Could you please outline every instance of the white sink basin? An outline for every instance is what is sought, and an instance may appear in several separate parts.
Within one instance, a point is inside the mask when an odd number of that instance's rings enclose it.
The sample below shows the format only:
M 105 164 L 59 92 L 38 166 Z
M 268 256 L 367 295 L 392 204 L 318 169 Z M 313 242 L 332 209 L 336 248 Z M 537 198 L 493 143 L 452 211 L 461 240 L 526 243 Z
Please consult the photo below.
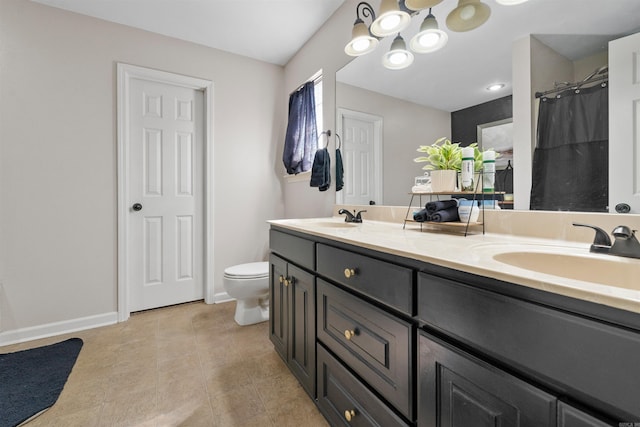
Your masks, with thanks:
M 562 277 L 569 279 L 601 284 L 621 288 L 633 290 L 640 290 L 640 261 L 606 255 L 571 255 L 554 252 L 520 251 L 511 251 L 494 254 L 493 259 L 499 262 L 530 271 Z

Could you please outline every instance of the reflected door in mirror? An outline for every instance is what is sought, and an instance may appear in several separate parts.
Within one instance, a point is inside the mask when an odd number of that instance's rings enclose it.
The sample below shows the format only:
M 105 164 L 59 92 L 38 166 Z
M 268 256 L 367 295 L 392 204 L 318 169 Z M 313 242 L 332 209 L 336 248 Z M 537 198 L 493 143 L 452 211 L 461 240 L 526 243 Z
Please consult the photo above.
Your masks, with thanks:
M 341 109 L 339 113 L 338 128 L 338 133 L 342 135 L 342 145 L 341 149 L 343 157 L 344 177 L 344 186 L 342 191 L 336 193 L 338 203 L 353 205 L 365 205 L 382 200 L 381 163 L 381 140 L 382 118 L 373 115 Z

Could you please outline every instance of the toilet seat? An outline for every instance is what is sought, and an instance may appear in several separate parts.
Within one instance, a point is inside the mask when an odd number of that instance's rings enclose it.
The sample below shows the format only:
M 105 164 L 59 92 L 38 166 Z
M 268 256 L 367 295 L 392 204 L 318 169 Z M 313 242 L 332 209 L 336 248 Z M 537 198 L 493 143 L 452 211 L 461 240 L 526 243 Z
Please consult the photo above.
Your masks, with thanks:
M 224 270 L 224 277 L 231 279 L 251 279 L 264 278 L 269 276 L 269 267 L 268 262 L 252 262 L 254 263 L 249 263 L 237 265 L 229 267 Z

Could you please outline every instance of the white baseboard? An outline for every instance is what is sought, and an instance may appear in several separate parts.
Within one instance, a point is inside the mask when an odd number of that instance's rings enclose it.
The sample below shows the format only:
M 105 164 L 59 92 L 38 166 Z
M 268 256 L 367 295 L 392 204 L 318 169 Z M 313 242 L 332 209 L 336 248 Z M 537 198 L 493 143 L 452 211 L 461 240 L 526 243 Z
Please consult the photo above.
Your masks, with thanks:
M 229 296 L 227 292 L 223 292 L 214 294 L 214 303 L 221 303 L 228 302 L 236 300 L 235 299 Z
M 8 345 L 69 333 L 115 324 L 118 322 L 118 312 L 111 312 L 102 314 L 41 325 L 2 332 L 0 332 L 0 346 Z

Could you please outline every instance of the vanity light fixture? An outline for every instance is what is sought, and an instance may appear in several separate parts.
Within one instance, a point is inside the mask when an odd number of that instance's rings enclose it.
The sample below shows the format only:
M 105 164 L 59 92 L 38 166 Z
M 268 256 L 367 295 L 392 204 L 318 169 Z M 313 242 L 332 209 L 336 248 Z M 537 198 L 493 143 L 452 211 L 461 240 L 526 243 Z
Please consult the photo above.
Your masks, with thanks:
M 411 16 L 406 11 L 401 10 L 397 0 L 382 0 L 378 17 L 373 20 L 370 30 L 373 35 L 380 37 L 385 37 L 404 30 L 411 23 Z
M 489 19 L 491 12 L 490 7 L 478 0 L 458 0 L 458 6 L 448 14 L 446 21 L 447 26 L 450 30 L 458 32 L 464 32 L 472 30 L 479 27 Z
M 410 44 L 411 50 L 417 53 L 428 53 L 436 51 L 445 46 L 448 40 L 448 34 L 445 32 L 439 29 L 438 23 L 430 8 L 429 13 L 422 23 L 419 32 L 411 39 Z
M 370 33 L 369 29 L 364 22 L 361 16 L 375 20 L 375 13 L 369 4 L 362 2 L 357 5 L 357 17 L 352 32 L 352 39 L 345 47 L 345 53 L 350 56 L 359 56 L 371 52 L 377 47 L 379 40 Z
M 351 56 L 359 56 L 373 51 L 379 43 L 379 39 L 394 34 L 399 34 L 394 40 L 390 50 L 383 59 L 386 68 L 395 69 L 404 68 L 413 62 L 413 54 L 409 51 L 399 33 L 409 25 L 413 16 L 418 16 L 423 9 L 429 9 L 428 14 L 421 24 L 419 32 L 410 41 L 410 47 L 413 52 L 420 53 L 429 53 L 441 49 L 448 42 L 448 34 L 440 29 L 435 17 L 430 10 L 434 6 L 439 4 L 444 0 L 382 0 L 378 18 L 371 5 L 365 1 L 359 2 L 356 8 L 357 17 L 352 32 L 352 38 L 344 49 L 345 53 Z M 458 32 L 470 31 L 484 24 L 490 17 L 491 9 L 480 0 L 457 0 L 457 7 L 450 12 L 446 20 L 447 26 L 450 30 Z M 522 3 L 529 0 L 496 0 L 499 4 L 512 5 Z M 368 27 L 362 18 L 371 18 L 371 23 Z M 398 61 L 401 55 L 406 61 Z M 399 66 L 400 63 L 408 65 Z
M 404 40 L 399 33 L 392 43 L 390 50 L 383 56 L 383 65 L 387 68 L 393 70 L 397 70 L 406 68 L 412 64 L 414 59 L 414 55 L 410 51 L 406 49 L 406 45 Z
M 497 91 L 505 87 L 505 84 L 501 83 L 497 83 L 491 85 L 486 88 L 489 91 Z

